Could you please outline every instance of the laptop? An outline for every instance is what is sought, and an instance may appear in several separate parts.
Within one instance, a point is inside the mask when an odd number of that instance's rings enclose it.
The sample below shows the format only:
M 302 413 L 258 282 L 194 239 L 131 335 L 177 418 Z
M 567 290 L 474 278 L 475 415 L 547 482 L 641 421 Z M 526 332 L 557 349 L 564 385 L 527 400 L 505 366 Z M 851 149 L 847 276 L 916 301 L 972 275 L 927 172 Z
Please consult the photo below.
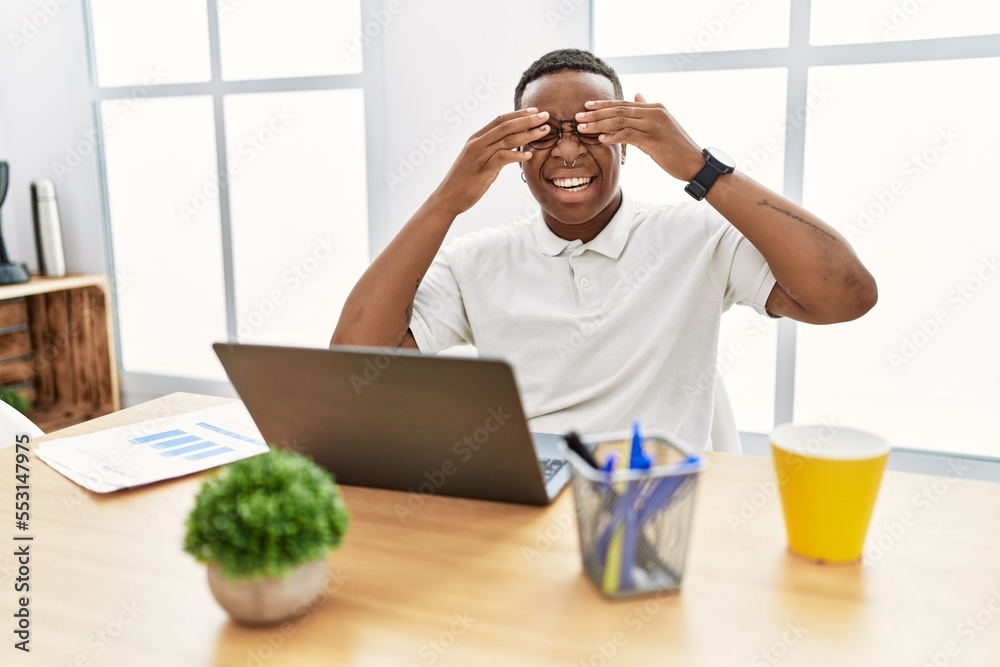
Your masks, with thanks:
M 267 443 L 305 453 L 331 472 L 340 484 L 536 505 L 550 504 L 569 480 L 569 466 L 556 447 L 562 436 L 529 432 L 511 366 L 500 360 L 422 355 L 418 351 L 356 347 L 323 349 L 216 343 L 213 347 L 232 383 Z

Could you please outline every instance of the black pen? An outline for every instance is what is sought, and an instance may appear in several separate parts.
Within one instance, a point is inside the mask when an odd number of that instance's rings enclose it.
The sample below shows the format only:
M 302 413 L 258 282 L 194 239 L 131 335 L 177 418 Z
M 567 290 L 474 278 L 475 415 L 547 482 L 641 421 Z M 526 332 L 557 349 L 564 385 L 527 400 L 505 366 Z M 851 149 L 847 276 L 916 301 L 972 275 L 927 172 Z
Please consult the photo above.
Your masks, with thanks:
M 589 465 L 598 470 L 602 469 L 588 448 L 582 442 L 576 432 L 572 431 L 563 436 L 569 448 L 578 455 Z

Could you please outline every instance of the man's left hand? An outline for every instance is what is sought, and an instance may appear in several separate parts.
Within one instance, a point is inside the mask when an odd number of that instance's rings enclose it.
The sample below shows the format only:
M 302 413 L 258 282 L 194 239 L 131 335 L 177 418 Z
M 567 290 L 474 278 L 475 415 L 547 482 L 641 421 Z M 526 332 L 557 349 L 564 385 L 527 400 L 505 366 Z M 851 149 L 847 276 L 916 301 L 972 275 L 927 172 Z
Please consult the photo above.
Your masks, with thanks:
M 690 181 L 704 165 L 704 158 L 700 148 L 662 104 L 647 102 L 643 95 L 636 93 L 635 102 L 616 100 L 590 101 L 586 103 L 587 111 L 576 114 L 580 132 L 601 134 L 600 141 L 606 144 L 632 144 L 650 156 L 663 169 L 676 179 Z

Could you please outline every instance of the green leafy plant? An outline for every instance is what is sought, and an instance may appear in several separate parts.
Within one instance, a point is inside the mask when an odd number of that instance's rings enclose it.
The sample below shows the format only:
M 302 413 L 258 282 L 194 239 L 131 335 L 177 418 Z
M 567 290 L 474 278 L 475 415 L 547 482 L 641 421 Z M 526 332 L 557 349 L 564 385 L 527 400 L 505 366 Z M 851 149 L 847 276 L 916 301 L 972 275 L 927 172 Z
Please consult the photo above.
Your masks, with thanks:
M 19 390 L 14 387 L 8 386 L 0 386 L 0 401 L 5 402 L 23 414 L 28 413 L 32 407 L 29 401 L 23 396 Z
M 330 551 L 340 546 L 349 522 L 342 496 L 332 476 L 306 456 L 285 450 L 273 449 L 267 453 L 231 463 L 204 483 L 196 498 L 194 508 L 188 516 L 184 550 L 201 562 L 218 565 L 227 579 L 271 577 L 282 577 L 295 567 L 324 557 Z

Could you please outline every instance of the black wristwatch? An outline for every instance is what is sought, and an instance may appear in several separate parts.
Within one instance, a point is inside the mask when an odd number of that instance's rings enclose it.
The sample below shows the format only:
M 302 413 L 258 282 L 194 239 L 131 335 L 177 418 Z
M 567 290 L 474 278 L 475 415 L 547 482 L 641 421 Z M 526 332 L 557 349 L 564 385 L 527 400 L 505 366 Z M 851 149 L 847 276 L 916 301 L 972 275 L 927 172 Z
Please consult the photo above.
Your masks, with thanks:
M 702 152 L 706 161 L 704 166 L 691 182 L 685 187 L 685 191 L 696 200 L 703 200 L 720 175 L 732 173 L 735 169 L 735 163 L 730 157 L 720 150 L 715 148 L 705 148 Z

